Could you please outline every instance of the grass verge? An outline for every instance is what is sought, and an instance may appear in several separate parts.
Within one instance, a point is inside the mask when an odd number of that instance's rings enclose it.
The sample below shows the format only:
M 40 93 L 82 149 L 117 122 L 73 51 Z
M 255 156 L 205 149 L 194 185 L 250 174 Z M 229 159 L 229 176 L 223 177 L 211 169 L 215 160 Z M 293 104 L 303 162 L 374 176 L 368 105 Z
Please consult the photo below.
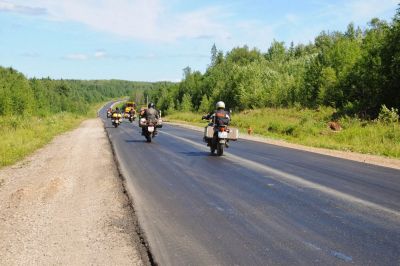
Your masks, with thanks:
M 286 109 L 280 108 L 276 109 L 270 108 L 250 110 L 232 115 L 232 121 L 231 125 L 238 128 L 243 134 L 247 134 L 247 130 L 251 128 L 254 134 L 275 139 L 282 139 L 292 143 L 300 144 L 313 147 L 325 148 L 337 150 L 357 152 L 367 154 L 379 155 L 394 158 L 400 158 L 400 127 L 399 123 L 385 123 L 377 121 L 363 121 L 356 118 L 345 117 L 339 118 L 338 123 L 342 126 L 342 131 L 332 131 L 327 125 L 331 120 L 335 110 L 331 108 L 324 108 L 317 110 L 290 108 Z M 174 113 L 165 117 L 166 120 L 178 122 L 184 122 L 199 126 L 203 126 L 207 123 L 201 120 L 202 114 L 190 113 Z
M 105 103 L 94 105 L 86 115 L 80 115 L 64 112 L 42 117 L 31 116 L 31 117 L 14 116 L 6 117 L 0 117 L 0 168 L 12 164 L 28 155 L 37 149 L 48 143 L 57 135 L 78 127 L 83 120 L 96 117 L 97 111 Z

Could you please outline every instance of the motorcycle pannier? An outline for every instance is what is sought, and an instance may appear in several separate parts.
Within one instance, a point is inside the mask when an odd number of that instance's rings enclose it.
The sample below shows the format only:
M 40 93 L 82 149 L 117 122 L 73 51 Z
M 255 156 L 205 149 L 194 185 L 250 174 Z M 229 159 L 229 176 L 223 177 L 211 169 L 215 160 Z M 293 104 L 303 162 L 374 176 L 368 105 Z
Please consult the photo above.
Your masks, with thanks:
M 207 126 L 205 129 L 204 136 L 207 138 L 213 138 L 214 132 L 214 128 L 211 126 Z
M 147 122 L 145 118 L 141 118 L 140 120 L 139 118 L 139 127 L 147 126 L 146 125 Z
M 159 118 L 156 125 L 157 128 L 162 128 L 163 124 L 162 125 L 163 122 L 161 118 Z
M 237 140 L 239 136 L 239 132 L 238 129 L 234 128 L 229 128 L 228 137 L 228 139 L 233 140 Z

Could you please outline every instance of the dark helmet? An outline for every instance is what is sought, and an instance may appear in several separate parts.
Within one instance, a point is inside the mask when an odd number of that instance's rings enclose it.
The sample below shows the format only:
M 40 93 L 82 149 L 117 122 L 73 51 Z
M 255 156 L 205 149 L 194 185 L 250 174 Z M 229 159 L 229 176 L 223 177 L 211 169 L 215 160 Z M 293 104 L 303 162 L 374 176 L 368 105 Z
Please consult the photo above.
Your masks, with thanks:
M 148 108 L 155 108 L 154 102 L 153 104 L 152 102 L 148 104 Z
M 119 107 L 116 107 L 116 111 L 119 111 Z

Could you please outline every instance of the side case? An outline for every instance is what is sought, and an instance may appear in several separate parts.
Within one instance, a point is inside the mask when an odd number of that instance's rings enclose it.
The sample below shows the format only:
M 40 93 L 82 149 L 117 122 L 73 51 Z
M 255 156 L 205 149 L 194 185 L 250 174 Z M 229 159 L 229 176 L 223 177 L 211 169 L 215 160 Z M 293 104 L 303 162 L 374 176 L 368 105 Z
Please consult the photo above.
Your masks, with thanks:
M 237 140 L 239 137 L 239 130 L 235 128 L 229 128 L 228 137 L 228 139 L 233 140 Z
M 207 138 L 213 138 L 214 132 L 214 130 L 212 126 L 207 126 L 205 129 L 204 136 Z

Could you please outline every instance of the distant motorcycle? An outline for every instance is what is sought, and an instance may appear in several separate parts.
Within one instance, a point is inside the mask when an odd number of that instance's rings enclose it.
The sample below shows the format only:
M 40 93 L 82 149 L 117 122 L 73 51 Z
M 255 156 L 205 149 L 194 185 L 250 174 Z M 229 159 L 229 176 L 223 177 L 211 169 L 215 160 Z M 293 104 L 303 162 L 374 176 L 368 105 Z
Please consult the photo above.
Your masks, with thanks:
M 136 118 L 137 117 L 135 112 L 130 112 L 129 120 L 132 124 L 133 120 L 134 122 Z
M 118 113 L 114 113 L 113 115 L 112 113 L 112 124 L 116 129 L 121 123 L 122 119 L 122 115 Z
M 111 113 L 112 115 L 111 111 L 107 111 L 107 118 L 111 118 Z
M 224 148 L 228 148 L 229 146 L 229 142 L 230 140 L 235 141 L 238 139 L 238 129 L 232 128 L 230 128 L 226 125 L 221 125 L 211 124 L 205 128 L 204 136 L 204 140 L 210 148 L 211 155 L 212 154 L 214 154 L 216 150 L 218 156 L 222 156 L 224 152 Z

